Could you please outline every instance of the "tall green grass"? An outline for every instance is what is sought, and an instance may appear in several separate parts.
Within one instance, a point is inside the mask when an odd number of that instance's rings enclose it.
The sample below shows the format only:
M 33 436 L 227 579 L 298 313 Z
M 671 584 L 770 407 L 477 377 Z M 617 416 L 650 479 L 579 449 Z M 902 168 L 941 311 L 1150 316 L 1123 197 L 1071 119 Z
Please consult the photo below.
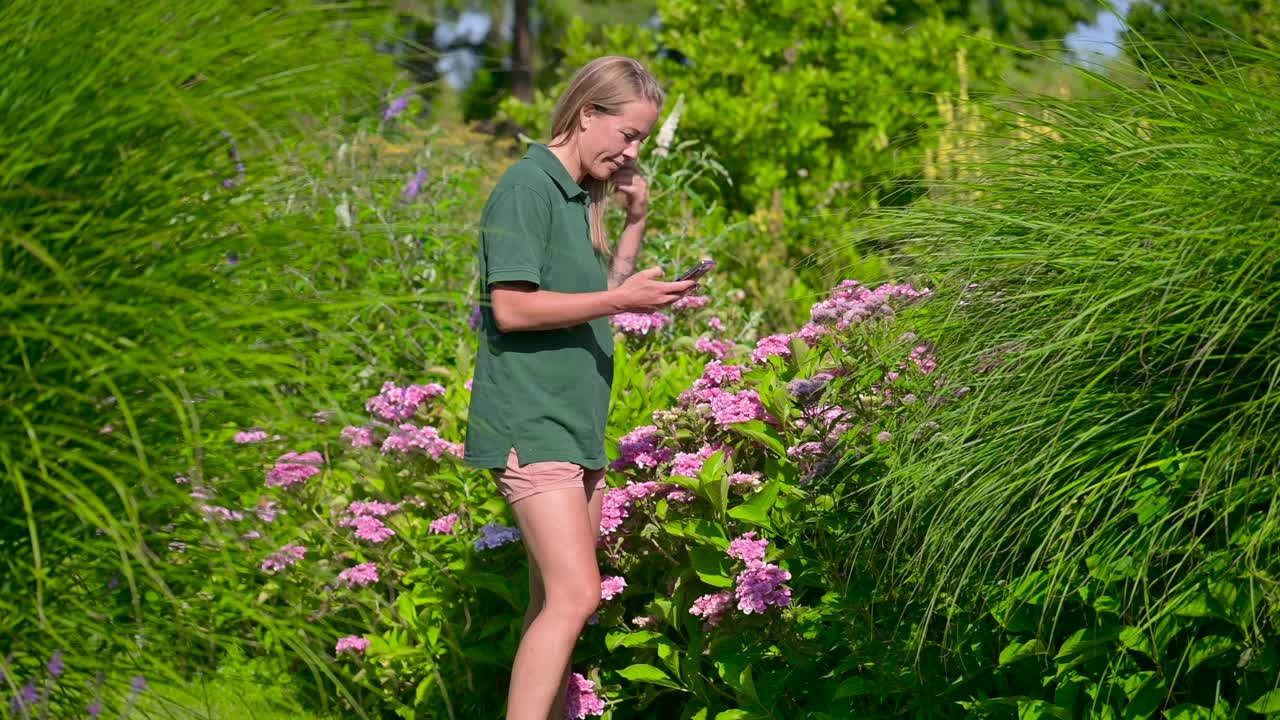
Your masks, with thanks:
M 1280 612 L 1280 414 L 1280 200 L 1280 54 L 1247 46 L 1231 48 L 1241 63 L 1169 75 L 1146 70 L 1133 88 L 1094 76 L 1107 90 L 1095 99 L 1044 103 L 1042 112 L 1027 118 L 1042 131 L 1031 138 L 979 137 L 990 153 L 969 168 L 967 185 L 941 188 L 940 199 L 881 213 L 854 233 L 854 242 L 895 237 L 904 262 L 936 286 L 936 341 L 948 375 L 973 388 L 970 400 L 941 409 L 940 437 L 899 457 L 893 470 L 867 492 L 871 531 L 890 549 L 890 581 L 914 586 L 936 628 L 946 626 L 960 597 L 980 609 L 990 587 L 1031 581 L 1043 603 L 1038 622 L 1051 629 L 1064 605 L 1092 583 L 1118 582 L 1124 593 L 1113 611 L 1125 623 L 1148 631 L 1173 614 L 1224 623 L 1238 635 L 1241 669 L 1275 650 L 1273 637 Z M 1160 666 L 1170 684 L 1187 665 Z M 957 648 L 967 630 L 946 627 Z
M 7 698 L 19 677 L 42 664 L 54 648 L 66 648 L 67 666 L 120 678 L 135 672 L 181 674 L 217 658 L 218 628 L 180 613 L 181 595 L 208 580 L 210 568 L 172 563 L 160 529 L 186 497 L 173 481 L 178 472 L 198 483 L 209 469 L 201 419 L 209 414 L 252 421 L 277 416 L 313 373 L 292 352 L 300 337 L 324 335 L 337 303 L 295 293 L 286 281 L 257 293 L 235 288 L 234 264 L 285 267 L 315 228 L 282 219 L 264 204 L 262 180 L 280 175 L 291 148 L 321 126 L 376 115 L 393 69 L 369 47 L 386 20 L 377 3 L 233 2 L 172 3 L 17 0 L 0 5 L 0 103 L 0 298 L 0 595 L 0 653 L 10 657 L 0 689 Z M 217 608 L 222 616 L 250 618 L 268 628 L 275 622 L 246 598 L 242 605 Z M 283 632 L 279 641 L 305 648 L 292 632 Z M 313 388 L 317 404 L 325 404 L 326 387 Z M 321 672 L 313 656 L 300 659 Z

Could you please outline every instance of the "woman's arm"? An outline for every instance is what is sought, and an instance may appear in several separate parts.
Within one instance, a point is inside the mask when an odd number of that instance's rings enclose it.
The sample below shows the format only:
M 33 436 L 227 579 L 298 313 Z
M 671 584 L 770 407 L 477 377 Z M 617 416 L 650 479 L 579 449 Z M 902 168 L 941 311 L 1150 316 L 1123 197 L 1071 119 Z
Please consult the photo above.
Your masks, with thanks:
M 655 280 L 662 272 L 657 268 L 650 268 L 630 276 L 615 288 L 605 291 L 586 293 L 562 293 L 538 289 L 534 283 L 506 282 L 492 284 L 490 293 L 495 321 L 500 332 L 543 330 L 570 327 L 598 318 L 624 312 L 650 312 L 673 303 L 692 287 L 696 281 L 663 282 Z
M 627 221 L 620 235 L 615 254 L 612 258 L 608 275 L 608 288 L 613 289 L 621 285 L 634 271 L 637 257 L 645 229 L 646 216 L 643 210 L 637 218 L 628 217 Z

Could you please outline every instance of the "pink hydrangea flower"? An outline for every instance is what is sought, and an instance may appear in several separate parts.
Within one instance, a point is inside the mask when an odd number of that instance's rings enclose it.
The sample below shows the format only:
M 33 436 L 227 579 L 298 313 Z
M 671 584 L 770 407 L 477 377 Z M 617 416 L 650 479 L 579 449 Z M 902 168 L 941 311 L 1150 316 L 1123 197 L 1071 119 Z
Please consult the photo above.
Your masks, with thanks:
M 402 508 L 400 503 L 384 503 L 376 501 L 355 501 L 350 503 L 347 509 L 348 513 L 355 517 L 364 516 L 383 517 Z
M 763 407 L 758 394 L 755 390 L 743 390 L 737 393 L 725 393 L 711 398 L 710 403 L 714 419 L 718 425 L 725 426 L 736 423 L 760 419 L 769 419 L 770 416 Z
M 340 432 L 339 437 L 340 441 L 352 448 L 369 447 L 373 446 L 374 442 L 372 432 L 369 428 L 353 426 L 346 426 Z
M 717 332 L 722 332 L 726 329 L 719 317 L 712 317 L 707 322 L 708 327 Z
M 306 551 L 304 546 L 293 544 L 286 544 L 277 551 L 265 557 L 260 568 L 265 572 L 274 572 L 292 566 L 304 558 Z
M 220 506 L 206 504 L 199 507 L 199 508 L 206 522 L 211 522 L 216 520 L 220 520 L 229 522 L 243 520 L 243 513 Z
M 323 464 L 323 458 L 318 452 L 313 451 L 301 454 L 293 452 L 286 453 L 278 458 L 274 467 L 267 472 L 265 484 L 268 487 L 291 487 L 301 483 L 320 472 L 317 466 Z
M 233 442 L 237 444 L 246 444 L 262 442 L 267 439 L 267 432 L 258 430 L 256 431 L 243 431 L 235 433 L 233 437 Z
M 419 406 L 425 401 L 445 394 L 445 388 L 437 383 L 431 383 L 424 385 L 415 384 L 402 388 L 387 380 L 384 384 L 380 393 L 366 402 L 366 410 L 384 420 L 396 422 L 407 420 L 412 417 Z
M 407 454 L 417 451 L 437 460 L 445 453 L 461 459 L 463 452 L 463 445 L 444 440 L 436 429 L 429 426 L 417 427 L 411 424 L 403 424 L 382 443 L 381 452 L 385 454 L 396 452 Z
M 696 478 L 706 460 L 718 450 L 727 448 L 714 447 L 709 444 L 704 444 L 697 453 L 678 453 L 673 460 L 671 475 Z
M 340 526 L 355 527 L 355 535 L 358 539 L 375 544 L 380 544 L 395 535 L 394 531 L 383 524 L 377 517 L 369 516 L 359 516 L 342 520 Z
M 873 290 L 869 290 L 856 281 L 846 280 L 833 290 L 831 297 L 812 306 L 810 312 L 811 321 L 820 324 L 834 324 L 837 330 L 843 330 L 852 324 L 882 318 L 892 320 L 896 307 L 903 306 L 930 294 L 930 290 L 917 290 L 909 285 L 884 284 Z
M 598 716 L 603 715 L 605 708 L 604 702 L 596 693 L 593 683 L 578 673 L 572 673 L 567 686 L 563 714 L 567 720 L 581 720 L 589 716 Z
M 715 359 L 722 360 L 728 356 L 733 346 L 731 342 L 702 336 L 695 343 L 695 350 L 712 355 Z
M 747 614 L 757 614 L 765 612 L 770 606 L 785 607 L 790 604 L 790 590 L 781 586 L 783 582 L 790 579 L 790 573 L 774 565 L 759 560 L 749 561 L 747 569 L 743 570 L 735 579 L 734 595 L 737 600 L 738 609 Z
M 619 457 L 610 464 L 610 469 L 617 471 L 625 470 L 633 467 L 651 469 L 672 458 L 673 450 L 658 447 L 661 440 L 656 425 L 647 425 L 636 428 L 619 439 L 618 448 Z
M 760 472 L 738 472 L 729 475 L 727 479 L 733 489 L 740 493 L 746 493 L 759 488 L 762 484 L 763 476 Z
M 688 310 L 695 310 L 703 308 L 710 303 L 710 297 L 703 295 L 694 295 L 690 294 L 684 296 L 671 305 L 672 310 L 676 312 L 682 312 Z
M 608 576 L 601 579 L 601 599 L 607 601 L 611 600 L 622 592 L 625 588 L 627 584 L 624 578 L 617 576 Z
M 733 606 L 734 595 L 729 591 L 722 591 L 701 596 L 695 600 L 689 611 L 692 615 L 703 618 L 702 630 L 707 630 L 718 625 Z
M 631 623 L 635 626 L 639 628 L 653 627 L 660 623 L 660 617 L 654 614 L 649 614 L 651 615 L 639 616 L 632 619 Z
M 616 314 L 610 317 L 610 323 L 625 334 L 634 337 L 642 337 L 660 331 L 671 322 L 670 318 L 661 313 L 632 313 L 628 312 Z
M 752 361 L 758 364 L 765 362 L 768 357 L 777 355 L 786 358 L 790 358 L 791 352 L 789 342 L 790 335 L 785 334 L 774 334 L 759 340 L 751 356 Z
M 434 534 L 453 535 L 458 521 L 458 515 L 455 513 L 450 513 L 431 521 L 429 525 L 429 531 Z
M 337 581 L 339 585 L 350 588 L 357 587 L 364 587 L 376 583 L 379 579 L 376 564 L 372 562 L 365 562 L 344 570 L 338 574 Z
M 368 640 L 361 637 L 352 635 L 341 638 L 337 641 L 335 649 L 336 654 L 347 652 L 354 655 L 359 654 L 364 654 L 367 650 L 370 644 Z
M 768 541 L 764 539 L 755 540 L 756 532 L 751 531 L 730 542 L 727 553 L 730 557 L 739 559 L 746 562 L 763 560 L 768 546 Z

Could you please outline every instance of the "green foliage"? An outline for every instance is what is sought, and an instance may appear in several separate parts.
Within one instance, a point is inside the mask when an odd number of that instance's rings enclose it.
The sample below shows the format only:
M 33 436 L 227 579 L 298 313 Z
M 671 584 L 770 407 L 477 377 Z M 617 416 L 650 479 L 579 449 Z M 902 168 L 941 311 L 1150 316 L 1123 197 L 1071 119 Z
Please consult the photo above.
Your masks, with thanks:
M 1159 69 L 1170 66 L 1193 72 L 1248 59 L 1231 50 L 1238 50 L 1238 42 L 1255 43 L 1273 50 L 1277 49 L 1276 38 L 1280 37 L 1280 4 L 1272 0 L 1167 0 L 1158 4 L 1146 1 L 1137 2 L 1126 12 L 1123 42 L 1126 52 L 1139 61 Z

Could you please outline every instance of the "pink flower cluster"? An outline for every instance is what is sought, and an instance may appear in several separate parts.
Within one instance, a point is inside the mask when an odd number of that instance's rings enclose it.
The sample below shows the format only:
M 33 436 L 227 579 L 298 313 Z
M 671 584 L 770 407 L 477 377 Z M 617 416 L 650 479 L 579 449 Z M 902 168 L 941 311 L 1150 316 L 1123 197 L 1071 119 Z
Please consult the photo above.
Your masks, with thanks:
M 320 472 L 318 466 L 323 464 L 323 459 L 319 452 L 313 451 L 301 454 L 293 452 L 286 453 L 278 458 L 274 467 L 267 471 L 265 483 L 266 487 L 291 487 L 301 483 Z
M 689 612 L 693 615 L 704 619 L 702 629 L 707 630 L 718 625 L 733 606 L 733 594 L 727 590 L 704 595 L 695 600 Z
M 722 426 L 755 420 L 773 420 L 772 416 L 764 409 L 756 390 L 743 390 L 737 393 L 722 393 L 710 399 L 710 404 L 716 423 Z
M 339 522 L 339 526 L 355 528 L 355 535 L 358 539 L 375 544 L 381 544 L 396 534 L 393 530 L 385 526 L 379 518 L 371 515 L 362 515 L 344 519 Z
M 458 522 L 458 515 L 455 513 L 450 513 L 431 521 L 429 525 L 429 531 L 434 534 L 453 535 Z
M 267 439 L 267 432 L 259 430 L 257 431 L 243 431 L 235 433 L 233 437 L 233 442 L 237 444 L 246 444 L 262 442 Z
M 682 312 L 688 310 L 695 310 L 703 308 L 710 303 L 710 296 L 689 294 L 684 296 L 671 305 L 672 310 L 676 312 Z
M 368 400 L 365 406 L 367 411 L 385 420 L 395 422 L 407 420 L 412 417 L 419 406 L 424 401 L 445 394 L 445 388 L 437 383 L 430 383 L 425 385 L 413 384 L 402 388 L 387 380 L 382 387 L 380 394 Z
M 338 574 L 337 581 L 339 585 L 350 588 L 357 587 L 364 587 L 376 583 L 379 579 L 376 564 L 372 562 L 365 562 L 344 570 Z
M 871 291 L 854 280 L 845 280 L 833 291 L 831 297 L 812 306 L 810 312 L 812 322 L 822 324 L 833 324 L 840 331 L 855 323 L 878 318 L 893 319 L 896 306 L 901 306 L 928 295 L 930 290 L 919 291 L 908 285 L 884 284 Z
M 672 458 L 673 450 L 659 447 L 660 439 L 656 425 L 645 425 L 637 428 L 620 438 L 617 447 L 619 457 L 609 465 L 611 470 L 618 471 L 634 468 L 652 469 Z
M 730 449 L 725 446 L 714 446 L 705 443 L 696 453 L 677 453 L 672 461 L 671 475 L 693 478 L 697 477 L 706 459 L 719 450 L 723 450 L 727 453 Z
M 203 515 L 206 522 L 211 522 L 215 520 L 229 521 L 238 521 L 243 519 L 243 513 L 229 509 L 224 507 L 206 504 L 198 507 Z
M 682 392 L 677 399 L 680 405 L 693 406 L 709 403 L 714 397 L 718 396 L 724 392 L 723 388 L 740 381 L 743 373 L 743 368 L 735 365 L 724 365 L 718 360 L 712 360 L 706 364 L 702 375 L 692 383 L 689 389 Z
M 369 428 L 354 426 L 347 426 L 342 429 L 339 436 L 340 440 L 345 443 L 351 448 L 372 447 L 374 443 L 372 432 Z
M 269 555 L 264 559 L 261 565 L 261 570 L 265 572 L 274 572 L 292 566 L 304 558 L 306 551 L 304 546 L 293 544 L 286 544 L 276 552 Z
M 670 318 L 661 313 L 632 313 L 628 312 L 616 314 L 610 317 L 610 323 L 625 334 L 634 337 L 641 337 L 659 331 L 671 322 Z
M 341 638 L 337 641 L 335 648 L 335 653 L 338 654 L 345 652 L 352 654 L 364 654 L 368 648 L 370 644 L 368 640 L 361 637 L 352 635 Z
M 403 503 L 384 503 L 377 501 L 353 501 L 347 508 L 348 513 L 355 517 L 365 516 L 382 517 L 401 509 Z
M 756 532 L 750 532 L 731 541 L 727 554 L 744 562 L 745 568 L 735 576 L 733 589 L 704 595 L 695 600 L 689 611 L 692 615 L 704 618 L 703 630 L 717 626 L 736 604 L 737 609 L 745 614 L 761 614 L 771 607 L 786 607 L 790 605 L 790 590 L 782 585 L 791 578 L 790 573 L 764 560 L 767 549 L 768 541 L 763 539 L 755 540 Z
M 396 452 L 407 454 L 418 451 L 437 460 L 445 453 L 461 459 L 464 445 L 444 440 L 436 429 L 429 426 L 417 427 L 411 424 L 403 424 L 386 438 L 381 447 L 381 452 L 385 454 Z
M 768 357 L 779 356 L 785 359 L 790 358 L 791 354 L 790 343 L 790 334 L 776 334 L 760 339 L 750 357 L 755 364 L 764 363 Z
M 601 599 L 605 601 L 611 600 L 623 592 L 627 584 L 624 578 L 617 576 L 606 576 L 601 579 Z
M 733 343 L 729 341 L 717 339 L 712 339 L 705 336 L 700 336 L 695 343 L 695 348 L 697 351 L 709 354 L 718 360 L 722 360 L 728 356 L 733 348 Z
M 687 502 L 693 499 L 692 494 L 675 484 L 648 481 L 637 483 L 629 483 L 622 487 L 612 487 L 607 489 L 602 500 L 602 512 L 600 526 L 601 536 L 611 535 L 619 529 L 630 514 L 636 502 L 647 497 L 665 497 L 670 500 Z
M 563 715 L 567 720 L 581 720 L 589 716 L 598 716 L 603 715 L 605 708 L 604 702 L 595 692 L 594 683 L 578 673 L 572 673 L 566 688 L 566 695 L 564 704 Z

